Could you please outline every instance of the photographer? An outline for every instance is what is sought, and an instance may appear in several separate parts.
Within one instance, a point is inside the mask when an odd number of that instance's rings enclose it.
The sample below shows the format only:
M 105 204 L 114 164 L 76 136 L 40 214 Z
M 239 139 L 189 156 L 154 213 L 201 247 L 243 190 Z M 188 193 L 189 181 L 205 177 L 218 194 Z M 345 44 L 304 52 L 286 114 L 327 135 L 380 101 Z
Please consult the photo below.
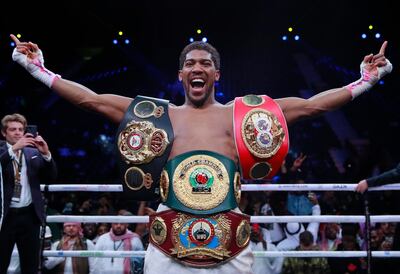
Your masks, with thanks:
M 54 180 L 57 172 L 55 163 L 52 157 L 46 141 L 36 132 L 26 133 L 27 122 L 25 117 L 19 114 L 6 115 L 1 121 L 2 128 L 1 132 L 6 142 L 0 145 L 0 160 L 3 171 L 3 179 L 2 184 L 4 203 L 4 210 L 3 223 L 1 227 L 0 234 L 1 249 L 0 250 L 0 273 L 2 274 L 7 272 L 14 245 L 16 244 L 18 248 L 22 273 L 37 273 L 39 263 L 40 243 L 39 234 L 41 223 L 44 223 L 44 203 L 40 187 L 40 183 L 44 183 L 44 180 Z

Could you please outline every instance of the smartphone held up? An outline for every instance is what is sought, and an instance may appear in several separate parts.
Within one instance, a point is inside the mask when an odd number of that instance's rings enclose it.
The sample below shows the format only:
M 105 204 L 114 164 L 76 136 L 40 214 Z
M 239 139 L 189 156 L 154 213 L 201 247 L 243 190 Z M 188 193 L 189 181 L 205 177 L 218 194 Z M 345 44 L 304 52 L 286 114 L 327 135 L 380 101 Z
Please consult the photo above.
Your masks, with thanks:
M 34 139 L 37 136 L 38 132 L 38 130 L 37 125 L 27 125 L 25 131 L 25 133 L 28 133 L 32 135 Z

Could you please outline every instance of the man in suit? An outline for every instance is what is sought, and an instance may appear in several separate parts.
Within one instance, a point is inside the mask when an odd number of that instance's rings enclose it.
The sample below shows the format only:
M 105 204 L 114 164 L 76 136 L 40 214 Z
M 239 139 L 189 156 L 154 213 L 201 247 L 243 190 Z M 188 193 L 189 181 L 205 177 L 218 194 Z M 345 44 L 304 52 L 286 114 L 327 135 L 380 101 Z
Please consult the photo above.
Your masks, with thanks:
M 14 245 L 15 243 L 18 247 L 21 267 L 21 273 L 37 273 L 39 263 L 40 245 L 39 234 L 41 223 L 45 222 L 44 209 L 44 203 L 40 188 L 40 183 L 55 179 L 57 171 L 56 166 L 46 142 L 40 135 L 25 133 L 27 122 L 25 117 L 19 114 L 5 115 L 1 121 L 2 128 L 1 132 L 4 137 L 6 142 L 0 144 L 0 161 L 2 168 L 2 172 L 3 221 L 0 232 L 0 274 L 6 274 Z
M 392 169 L 375 176 L 371 177 L 370 178 L 361 180 L 357 185 L 356 189 L 356 192 L 363 193 L 370 187 L 380 186 L 388 184 L 400 183 L 400 162 L 396 167 Z

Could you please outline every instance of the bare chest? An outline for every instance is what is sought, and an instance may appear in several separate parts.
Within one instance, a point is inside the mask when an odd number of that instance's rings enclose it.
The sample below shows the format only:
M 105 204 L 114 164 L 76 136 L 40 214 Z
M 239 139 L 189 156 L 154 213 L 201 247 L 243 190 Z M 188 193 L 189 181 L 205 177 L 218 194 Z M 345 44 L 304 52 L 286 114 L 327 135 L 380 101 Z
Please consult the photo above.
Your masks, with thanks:
M 190 111 L 183 109 L 175 109 L 170 112 L 171 121 L 173 126 L 174 134 L 174 142 L 171 153 L 170 158 L 185 152 L 193 150 L 208 150 L 217 152 L 231 158 L 236 158 L 236 154 L 234 142 L 232 110 L 226 107 L 224 108 L 218 108 L 207 110 L 208 111 L 202 110 Z

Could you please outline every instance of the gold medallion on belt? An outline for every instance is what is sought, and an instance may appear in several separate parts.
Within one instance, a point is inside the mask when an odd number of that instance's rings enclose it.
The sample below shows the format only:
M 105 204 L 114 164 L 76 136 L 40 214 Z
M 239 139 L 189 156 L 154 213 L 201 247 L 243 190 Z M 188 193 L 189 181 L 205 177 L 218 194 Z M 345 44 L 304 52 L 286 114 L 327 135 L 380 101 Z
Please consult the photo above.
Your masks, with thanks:
M 210 257 L 221 260 L 230 256 L 229 245 L 231 241 L 231 221 L 223 213 L 212 217 L 202 218 L 194 218 L 191 216 L 184 214 L 178 213 L 177 218 L 173 220 L 172 233 L 172 239 L 174 247 L 171 251 L 171 254 L 177 256 L 177 258 L 191 257 L 195 259 L 203 259 L 206 257 Z M 212 248 L 209 246 L 211 244 Z
M 125 129 L 120 132 L 118 139 L 118 148 L 121 154 L 127 163 L 128 164 L 143 164 L 148 163 L 156 157 L 162 155 L 169 143 L 167 134 L 164 130 L 156 128 L 150 121 L 135 121 L 133 120 L 127 124 Z
M 207 155 L 194 155 L 183 160 L 177 167 L 174 172 L 172 182 L 173 186 L 173 190 L 178 200 L 187 207 L 197 210 L 209 210 L 214 208 L 224 201 L 229 191 L 230 187 L 229 175 L 226 168 L 222 162 L 215 158 Z
M 256 108 L 249 111 L 244 118 L 241 127 L 242 138 L 246 146 L 253 155 L 260 158 L 269 158 L 277 153 L 285 137 L 285 133 L 283 127 L 274 114 L 266 110 L 260 108 Z

